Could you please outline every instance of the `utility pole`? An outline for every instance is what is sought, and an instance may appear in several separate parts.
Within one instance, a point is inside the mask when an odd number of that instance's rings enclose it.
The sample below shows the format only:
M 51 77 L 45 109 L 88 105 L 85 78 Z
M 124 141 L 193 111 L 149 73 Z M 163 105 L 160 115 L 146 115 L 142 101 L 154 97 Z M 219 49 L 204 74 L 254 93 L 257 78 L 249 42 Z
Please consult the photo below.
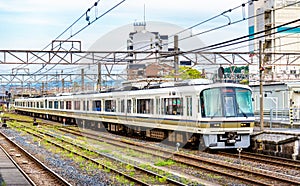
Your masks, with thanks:
M 62 77 L 63 73 L 63 70 L 61 70 L 61 85 L 62 83 L 61 87 L 62 91 L 60 92 L 64 93 L 64 78 Z
M 81 69 L 81 90 L 84 91 L 84 69 Z
M 179 76 L 178 69 L 178 65 L 179 67 L 178 60 L 179 62 L 178 53 L 179 52 L 178 45 L 178 35 L 175 35 L 174 38 L 174 53 L 175 51 L 174 60 L 174 64 L 175 74 L 174 81 L 176 82 L 178 79 L 178 74 Z
M 260 128 L 262 132 L 264 129 L 264 113 L 263 108 L 264 110 L 263 101 L 263 73 L 262 75 L 264 68 L 262 64 L 262 42 L 260 39 L 259 44 L 259 71 L 260 87 Z
M 99 61 L 98 66 L 98 74 L 97 87 L 97 91 L 101 91 L 101 80 L 102 82 L 101 77 L 101 64 Z
M 64 93 L 64 78 L 61 79 L 62 87 L 62 93 Z

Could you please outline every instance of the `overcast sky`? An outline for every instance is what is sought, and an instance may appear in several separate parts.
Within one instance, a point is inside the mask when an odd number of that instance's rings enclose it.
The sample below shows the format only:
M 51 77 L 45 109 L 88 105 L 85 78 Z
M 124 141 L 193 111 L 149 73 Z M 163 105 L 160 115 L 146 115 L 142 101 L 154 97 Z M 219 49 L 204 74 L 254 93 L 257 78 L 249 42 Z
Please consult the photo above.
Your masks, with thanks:
M 13 49 L 36 50 L 41 50 L 74 22 L 92 6 L 96 0 L 8 0 L 0 0 L 0 50 Z M 73 38 L 73 40 L 80 40 L 82 43 L 83 50 L 87 50 L 95 41 L 112 30 L 127 24 L 137 21 L 143 21 L 144 17 L 144 4 L 146 8 L 146 21 L 160 21 L 175 24 L 181 27 L 186 28 L 211 18 L 246 2 L 241 0 L 211 0 L 207 1 L 203 0 L 126 0 L 125 2 L 89 26 Z M 230 39 L 240 36 L 247 35 L 247 21 L 242 22 L 207 34 L 199 34 L 199 38 L 207 44 Z M 122 0 L 101 0 L 96 8 L 92 9 L 88 14 L 91 20 L 100 15 L 121 1 Z M 196 33 L 219 26 L 223 25 L 228 23 L 228 17 L 223 16 L 219 18 L 194 28 L 191 32 Z M 87 24 L 85 17 L 58 39 L 65 39 L 69 37 Z M 247 5 L 244 10 L 241 8 L 226 14 L 232 22 L 242 18 L 247 10 Z

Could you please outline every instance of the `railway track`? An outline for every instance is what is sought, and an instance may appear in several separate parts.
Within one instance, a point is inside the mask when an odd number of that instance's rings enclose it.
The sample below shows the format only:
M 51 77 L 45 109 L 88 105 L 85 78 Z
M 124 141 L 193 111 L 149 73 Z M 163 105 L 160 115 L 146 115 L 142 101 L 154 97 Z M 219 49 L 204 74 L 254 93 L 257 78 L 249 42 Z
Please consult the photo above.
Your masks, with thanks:
M 48 131 L 41 131 L 41 129 L 34 130 L 34 133 L 31 127 L 27 127 L 23 125 L 23 130 L 32 135 L 43 140 L 45 140 L 55 146 L 75 155 L 83 158 L 87 161 L 91 162 L 100 166 L 104 169 L 109 170 L 124 177 L 129 180 L 133 183 L 140 185 L 151 185 L 155 184 L 174 185 L 186 185 L 186 184 L 176 180 L 167 177 L 154 171 L 150 171 L 136 165 L 111 156 L 104 153 L 98 152 L 78 144 L 74 143 L 74 141 L 69 141 L 62 137 L 58 137 L 58 135 L 52 134 Z M 79 153 L 84 151 L 89 153 Z M 92 155 L 85 155 L 90 154 Z M 47 136 L 47 138 L 44 137 Z
M 58 128 L 62 131 L 66 133 L 71 133 L 77 136 L 84 136 L 94 140 L 100 141 L 117 146 L 124 148 L 128 148 L 129 144 L 133 150 L 138 151 L 142 153 L 146 153 L 163 158 L 171 159 L 177 162 L 196 168 L 203 170 L 209 171 L 217 174 L 236 179 L 249 184 L 270 185 L 300 185 L 300 180 L 291 176 L 286 177 L 276 173 L 269 171 L 246 167 L 240 164 L 233 164 L 221 162 L 216 160 L 212 160 L 178 152 L 171 151 L 164 149 L 158 149 L 158 147 L 154 147 L 137 142 L 121 139 L 117 142 L 118 140 L 107 135 L 101 135 L 101 140 L 99 137 L 99 133 L 96 134 L 88 132 L 75 130 L 75 131 L 68 128 Z M 160 155 L 157 155 L 159 151 Z
M 203 158 L 199 156 L 192 155 L 160 148 L 142 144 L 142 143 L 121 139 L 120 140 L 121 143 L 115 142 L 117 138 L 112 138 L 108 136 L 101 135 L 101 139 L 99 139 L 99 135 L 83 131 L 71 131 L 70 128 L 61 128 L 60 130 L 78 135 L 89 137 L 95 140 L 99 140 L 115 145 L 125 147 L 127 146 L 121 144 L 123 143 L 137 147 L 132 149 L 145 153 L 149 153 L 155 156 L 159 156 L 162 158 L 166 158 L 197 168 L 202 169 L 222 175 L 223 175 L 244 181 L 251 184 L 268 185 L 300 185 L 300 179 L 297 179 L 297 177 L 285 176 L 280 175 L 282 174 L 273 173 L 269 171 L 260 170 L 247 167 L 240 164 L 233 164 L 225 163 L 220 161 Z M 162 154 L 158 155 L 158 150 Z
M 2 148 L 6 153 L 15 163 L 22 173 L 28 180 L 32 185 L 55 185 L 70 186 L 71 184 L 57 174 L 40 161 L 29 153 L 23 148 L 14 142 L 1 131 L 0 130 L 1 142 L 1 146 Z
M 290 169 L 300 171 L 300 161 L 298 160 L 293 160 L 279 157 L 269 156 L 261 154 L 250 153 L 248 152 L 242 152 L 239 156 L 239 154 L 228 153 L 222 152 L 218 152 L 218 154 L 219 154 L 226 157 L 230 157 L 239 158 L 240 156 L 240 160 L 248 160 L 260 162 L 263 162 L 271 165 L 278 166 L 282 169 Z

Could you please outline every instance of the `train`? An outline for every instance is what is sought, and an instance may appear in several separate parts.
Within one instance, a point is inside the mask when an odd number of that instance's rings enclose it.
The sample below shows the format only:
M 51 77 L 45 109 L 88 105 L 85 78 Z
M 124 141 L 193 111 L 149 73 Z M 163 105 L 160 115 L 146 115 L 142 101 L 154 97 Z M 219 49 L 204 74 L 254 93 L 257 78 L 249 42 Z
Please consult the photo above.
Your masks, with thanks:
M 79 127 L 98 131 L 103 130 L 113 133 L 131 136 L 138 136 L 164 142 L 169 142 L 179 146 L 192 146 L 200 150 L 207 149 L 221 149 L 248 148 L 250 145 L 250 136 L 253 131 L 255 118 L 254 117 L 252 91 L 250 87 L 246 85 L 230 83 L 218 83 L 201 80 L 192 80 L 179 83 L 164 83 L 158 84 L 144 88 L 140 88 L 132 86 L 120 87 L 119 88 L 91 93 L 84 93 L 62 94 L 49 96 L 31 97 L 15 99 L 15 111 L 21 114 L 28 115 L 38 118 L 48 119 L 60 122 L 65 125 L 73 124 Z

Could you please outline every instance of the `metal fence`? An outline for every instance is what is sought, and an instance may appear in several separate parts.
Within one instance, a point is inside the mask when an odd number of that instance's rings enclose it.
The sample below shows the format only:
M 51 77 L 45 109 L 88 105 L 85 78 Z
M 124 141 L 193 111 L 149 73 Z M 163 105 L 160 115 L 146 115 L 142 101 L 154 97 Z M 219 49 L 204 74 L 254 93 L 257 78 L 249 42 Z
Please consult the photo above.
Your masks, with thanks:
M 271 109 L 267 111 L 264 111 L 264 123 L 271 128 L 279 128 L 277 127 L 284 128 L 292 128 L 296 127 L 299 128 L 300 126 L 300 108 L 292 108 L 288 109 Z M 260 121 L 260 117 L 259 114 L 256 113 L 256 120 L 257 122 Z

